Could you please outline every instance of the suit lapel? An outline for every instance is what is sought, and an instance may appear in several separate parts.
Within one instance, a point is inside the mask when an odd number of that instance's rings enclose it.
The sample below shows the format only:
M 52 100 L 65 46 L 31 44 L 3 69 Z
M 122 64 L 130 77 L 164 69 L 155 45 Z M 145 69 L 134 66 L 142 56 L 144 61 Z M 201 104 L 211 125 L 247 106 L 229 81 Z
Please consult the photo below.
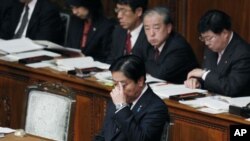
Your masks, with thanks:
M 41 3 L 40 5 L 41 1 L 42 0 L 37 0 L 37 2 L 35 6 L 34 10 L 31 16 L 28 26 L 26 35 L 28 35 L 28 33 L 30 30 L 30 28 L 31 30 L 33 26 L 36 25 L 36 24 L 39 19 L 39 15 L 41 7 Z
M 150 87 L 148 85 L 148 88 L 138 101 L 133 108 L 132 111 L 136 120 L 139 121 L 140 121 L 140 118 L 142 118 L 145 110 L 147 106 L 150 102 L 151 98 L 152 94 L 151 96 L 152 91 Z M 112 135 L 110 139 L 111 140 L 113 139 L 120 134 L 121 130 L 120 132 L 119 128 L 115 128 L 116 126 L 114 122 L 115 121 L 111 121 L 111 122 L 110 126 L 109 126 L 112 131 L 110 132 Z M 114 120 L 114 116 L 115 114 L 112 116 L 112 120 Z M 114 113 L 116 112 L 112 112 Z
M 235 39 L 235 34 L 233 38 L 231 41 L 224 52 L 218 65 L 218 71 L 220 72 L 224 71 L 224 68 L 225 70 L 230 63 L 230 60 L 231 56 L 235 49 L 235 42 L 236 44 Z

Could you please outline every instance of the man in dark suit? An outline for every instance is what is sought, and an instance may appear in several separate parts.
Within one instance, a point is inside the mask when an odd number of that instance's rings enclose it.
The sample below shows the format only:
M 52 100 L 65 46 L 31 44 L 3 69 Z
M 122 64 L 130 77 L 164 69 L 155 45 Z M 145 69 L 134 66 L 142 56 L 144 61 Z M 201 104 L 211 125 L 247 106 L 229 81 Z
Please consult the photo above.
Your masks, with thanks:
M 143 22 L 145 31 L 147 38 L 151 45 L 141 48 L 136 50 L 134 54 L 137 55 L 143 59 L 145 63 L 147 73 L 148 73 L 157 78 L 168 81 L 172 83 L 183 83 L 186 78 L 187 73 L 194 68 L 198 66 L 195 56 L 190 46 L 186 40 L 179 34 L 173 31 L 173 25 L 168 8 L 164 7 L 156 7 L 149 10 L 144 13 Z
M 217 10 L 210 10 L 203 16 L 201 18 L 198 25 L 198 29 L 201 35 L 200 38 L 205 44 L 209 48 L 206 48 L 204 55 L 203 69 L 195 69 L 189 72 L 185 85 L 190 88 L 194 88 L 201 87 L 215 93 L 220 94 L 227 96 L 233 97 L 240 96 L 250 96 L 250 48 L 249 44 L 242 39 L 238 34 L 232 31 L 231 26 L 231 21 L 229 16 L 225 13 L 221 11 Z
M 145 78 L 146 73 L 145 69 L 145 65 L 142 60 L 138 57 L 134 55 L 127 55 L 119 58 L 111 65 L 110 69 L 115 86 L 110 94 L 112 99 L 109 103 L 107 109 L 106 118 L 105 116 L 104 126 L 100 135 L 96 136 L 95 141 L 160 141 L 161 135 L 163 130 L 164 124 L 169 122 L 169 117 L 167 107 L 165 103 L 155 94 L 153 92 L 150 87 L 145 84 Z
M 7 16 L 12 4 L 12 1 L 14 0 L 0 0 L 0 4 L 1 2 L 0 7 L 0 28 L 3 22 L 5 17 Z
M 4 24 L 1 28 L 0 38 L 7 39 L 19 38 L 23 37 L 27 37 L 34 40 L 48 40 L 57 43 L 63 43 L 63 29 L 61 19 L 57 7 L 49 1 L 47 0 L 21 0 L 17 1 L 17 0 L 12 4 L 11 10 L 7 17 L 4 19 L 3 24 Z M 26 19 L 25 22 L 24 21 L 23 23 L 24 19 Z M 23 32 L 18 32 L 21 31 Z
M 70 23 L 67 44 L 67 46 L 72 48 L 81 49 L 83 54 L 87 56 L 91 56 L 96 60 L 100 61 L 105 62 L 110 52 L 110 45 L 112 40 L 111 37 L 114 26 L 114 22 L 106 18 L 103 14 L 103 6 L 101 0 L 68 0 L 68 4 L 72 7 L 71 8 L 73 15 L 71 18 Z
M 117 13 L 117 17 L 120 25 L 116 26 L 116 27 L 113 33 L 112 42 L 112 46 L 110 55 L 107 61 L 107 63 L 111 63 L 116 59 L 124 55 L 129 54 L 133 54 L 135 48 L 144 47 L 148 45 L 143 27 L 142 20 L 142 16 L 146 8 L 147 8 L 148 0 L 114 0 L 116 4 L 115 12 Z

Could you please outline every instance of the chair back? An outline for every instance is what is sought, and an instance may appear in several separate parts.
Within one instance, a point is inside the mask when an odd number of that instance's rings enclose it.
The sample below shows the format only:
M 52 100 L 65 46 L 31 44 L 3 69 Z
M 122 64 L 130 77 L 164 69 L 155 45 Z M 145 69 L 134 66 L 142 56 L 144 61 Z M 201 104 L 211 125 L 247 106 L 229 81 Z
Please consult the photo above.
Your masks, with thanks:
M 171 132 L 170 134 L 171 130 L 170 132 L 171 128 L 171 126 L 174 124 L 170 122 L 166 122 L 164 126 L 163 133 L 162 131 L 161 141 L 169 141 L 170 140 L 170 136 Z
M 70 21 L 70 15 L 67 13 L 62 13 L 61 11 L 60 16 L 63 23 L 64 31 L 64 44 L 62 45 L 66 46 L 67 44 L 68 33 Z
M 73 112 L 75 108 L 75 97 L 72 90 L 66 87 L 61 84 L 55 83 L 41 83 L 39 84 L 33 85 L 27 88 L 27 93 L 26 112 L 25 123 L 24 128 L 27 133 L 43 137 L 50 139 L 61 141 L 68 141 L 73 139 L 73 132 L 72 128 L 73 124 L 73 117 L 74 113 Z

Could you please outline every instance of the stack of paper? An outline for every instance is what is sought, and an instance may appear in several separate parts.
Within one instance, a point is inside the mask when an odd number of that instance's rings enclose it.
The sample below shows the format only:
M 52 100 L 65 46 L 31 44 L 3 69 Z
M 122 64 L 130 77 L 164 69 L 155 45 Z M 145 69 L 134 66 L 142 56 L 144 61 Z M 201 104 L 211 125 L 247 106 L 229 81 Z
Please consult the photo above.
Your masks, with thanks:
M 187 88 L 183 85 L 170 84 L 166 83 L 162 82 L 164 83 L 156 83 L 150 84 L 151 87 L 154 92 L 155 93 L 160 97 L 164 99 L 165 98 L 169 98 L 169 96 L 181 94 L 194 93 L 207 93 L 207 91 L 206 90 L 198 89 L 193 89 Z
M 3 54 L 7 54 L 23 52 L 35 50 L 39 50 L 44 48 L 45 47 L 36 44 L 32 42 L 33 41 L 27 38 L 21 38 L 19 39 L 7 40 L 1 41 L 0 48 L 0 53 Z
M 35 57 L 39 56 L 43 56 L 46 55 L 44 56 L 56 57 L 60 57 L 61 55 L 57 53 L 49 52 L 51 51 L 42 50 L 38 50 L 36 51 L 24 52 L 20 53 L 16 53 L 7 55 L 0 57 L 1 61 L 2 60 L 13 62 L 17 61 L 21 59 Z

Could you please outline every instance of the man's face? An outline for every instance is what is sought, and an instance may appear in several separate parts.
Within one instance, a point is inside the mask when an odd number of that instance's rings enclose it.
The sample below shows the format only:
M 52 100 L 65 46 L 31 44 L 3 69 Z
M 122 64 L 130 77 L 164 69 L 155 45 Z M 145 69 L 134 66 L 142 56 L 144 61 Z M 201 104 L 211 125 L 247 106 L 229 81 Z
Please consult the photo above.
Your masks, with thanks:
M 139 97 L 143 83 L 143 81 L 145 80 L 141 79 L 136 83 L 132 80 L 126 77 L 122 72 L 118 71 L 114 72 L 112 72 L 112 76 L 113 80 L 114 81 L 116 86 L 118 86 L 118 82 L 120 82 L 122 84 L 125 97 L 126 97 L 126 101 L 127 103 L 131 103 L 136 99 Z
M 201 41 L 205 43 L 206 46 L 210 49 L 215 52 L 219 52 L 221 51 L 227 46 L 228 42 L 228 36 L 226 35 L 229 35 L 224 32 L 226 31 L 224 31 L 221 33 L 220 34 L 216 34 L 210 30 L 208 31 L 207 31 L 201 34 L 200 39 Z
M 78 6 L 71 6 L 71 8 L 73 15 L 74 15 L 81 19 L 86 19 L 88 17 L 89 11 L 88 9 L 82 6 L 76 7 Z
M 143 22 L 145 31 L 147 38 L 147 39 L 151 45 L 157 48 L 161 46 L 161 45 L 168 37 L 171 32 L 172 28 L 172 26 L 173 25 L 169 24 L 166 25 L 163 20 L 163 17 L 158 14 L 154 13 L 155 14 L 150 14 L 144 17 L 144 18 Z
M 129 30 L 133 30 L 139 23 L 140 25 L 141 20 L 140 18 L 142 14 L 142 10 L 141 8 L 137 8 L 134 13 L 131 8 L 127 5 L 123 5 L 117 4 L 116 7 L 115 12 L 116 10 L 118 21 L 119 19 L 119 22 L 122 27 L 123 28 Z

